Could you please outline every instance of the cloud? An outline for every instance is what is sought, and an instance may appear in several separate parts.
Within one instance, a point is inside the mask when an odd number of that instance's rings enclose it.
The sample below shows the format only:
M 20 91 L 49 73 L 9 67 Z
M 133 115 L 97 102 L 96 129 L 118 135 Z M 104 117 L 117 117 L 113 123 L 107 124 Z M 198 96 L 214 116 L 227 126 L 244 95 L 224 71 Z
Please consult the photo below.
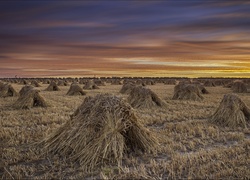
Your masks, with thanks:
M 243 6 L 250 5 L 250 2 L 248 1 L 241 0 L 237 1 L 219 0 L 221 1 L 214 1 L 213 3 L 209 2 L 204 3 L 203 5 L 205 5 L 207 7 L 228 7 Z
M 10 58 L 8 56 L 0 55 L 0 61 L 3 60 Z
M 250 20 L 246 18 L 235 21 L 234 22 L 231 18 L 231 21 L 223 21 L 219 19 L 218 18 L 212 18 L 205 20 L 204 19 L 199 21 L 193 22 L 187 24 L 176 26 L 178 27 L 173 28 L 173 30 L 178 30 L 175 28 L 178 28 L 183 31 L 190 31 L 195 32 L 199 31 L 203 32 L 207 31 L 226 30 L 231 29 L 229 30 L 236 29 L 246 29 L 250 28 Z
M 28 1 L 23 3 L 13 2 L 1 2 L 0 29 L 0 67 L 6 69 L 6 73 L 15 71 L 27 76 L 32 74 L 44 75 L 48 74 L 55 75 L 70 75 L 70 72 L 79 75 L 86 73 L 113 74 L 134 74 L 138 75 L 140 71 L 146 74 L 163 74 L 169 71 L 176 75 L 195 73 L 194 74 L 205 72 L 226 73 L 230 71 L 238 71 L 247 69 L 250 54 L 249 41 L 250 23 L 249 18 L 249 3 L 225 1 L 215 2 L 202 2 L 194 1 L 190 2 L 168 1 L 131 1 L 105 2 L 75 1 L 71 2 L 61 1 L 46 1 L 32 2 Z M 7 71 L 8 66 L 15 69 Z
M 40 21 L 32 21 L 23 23 L 18 26 L 19 30 L 32 29 L 40 29 L 38 30 L 45 29 L 52 29 L 69 28 L 107 28 L 114 27 L 114 25 L 110 23 L 93 22 L 89 22 L 85 21 L 85 22 L 78 21 L 60 20 L 42 20 Z M 13 28 L 15 28 L 14 25 Z

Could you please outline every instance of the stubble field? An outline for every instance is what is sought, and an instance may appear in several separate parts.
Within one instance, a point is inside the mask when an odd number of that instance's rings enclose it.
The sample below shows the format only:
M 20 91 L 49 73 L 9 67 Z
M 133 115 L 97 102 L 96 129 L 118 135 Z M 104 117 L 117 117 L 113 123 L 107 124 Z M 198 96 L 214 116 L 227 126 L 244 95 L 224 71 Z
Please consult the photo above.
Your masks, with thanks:
M 166 102 L 167 106 L 163 108 L 159 108 L 153 107 L 149 109 L 134 109 L 138 118 L 144 126 L 148 128 L 159 140 L 159 151 L 155 154 L 145 154 L 138 152 L 132 152 L 124 156 L 121 167 L 118 167 L 114 164 L 109 164 L 97 168 L 91 172 L 85 172 L 81 165 L 77 162 L 70 161 L 56 154 L 42 154 L 36 146 L 36 142 L 40 141 L 60 127 L 66 122 L 70 120 L 70 117 L 87 96 L 94 96 L 100 93 L 110 93 L 126 99 L 129 96 L 119 93 L 123 85 L 112 85 L 108 83 L 106 85 L 94 90 L 84 90 L 88 94 L 84 96 L 66 96 L 69 86 L 60 86 L 61 91 L 43 91 L 49 84 L 41 84 L 40 93 L 50 105 L 48 108 L 33 108 L 25 110 L 17 110 L 12 107 L 18 97 L 12 97 L 0 98 L 0 177 L 3 179 L 169 179 L 178 179 L 182 178 L 197 179 L 215 179 L 219 178 L 244 179 L 250 179 L 250 125 L 249 121 L 246 128 L 235 128 L 223 127 L 210 123 L 208 119 L 216 110 L 225 94 L 233 92 L 230 88 L 225 88 L 221 86 L 213 87 L 206 87 L 210 94 L 204 94 L 204 101 L 172 100 L 174 89 L 174 85 L 166 85 L 162 83 L 147 86 Z M 238 93 L 238 96 L 250 107 L 250 97 L 249 93 Z M 19 84 L 11 84 L 18 91 L 24 86 Z

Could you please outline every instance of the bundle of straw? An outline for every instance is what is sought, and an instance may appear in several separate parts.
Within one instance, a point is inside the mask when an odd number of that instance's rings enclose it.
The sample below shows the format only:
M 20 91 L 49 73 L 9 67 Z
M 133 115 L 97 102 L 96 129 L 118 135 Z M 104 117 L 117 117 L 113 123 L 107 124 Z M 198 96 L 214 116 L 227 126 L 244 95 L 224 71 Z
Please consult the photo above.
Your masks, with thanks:
M 202 97 L 201 92 L 197 85 L 193 84 L 188 84 L 182 83 L 184 84 L 179 84 L 175 86 L 174 91 L 174 95 L 172 99 L 175 100 L 188 100 L 199 101 L 203 100 L 203 95 Z
M 25 85 L 25 87 L 24 85 L 20 91 L 19 90 L 19 95 L 22 96 L 29 91 L 35 88 L 31 85 Z
M 166 105 L 164 101 L 159 98 L 153 91 L 147 88 L 141 86 L 137 86 L 132 89 L 128 97 L 128 101 L 131 105 L 132 107 L 137 108 L 147 108 L 158 107 L 162 107 Z
M 83 87 L 83 89 L 89 89 L 87 90 L 96 89 L 100 89 L 95 83 L 93 80 L 90 80 L 87 82 L 86 83 Z
M 14 104 L 13 107 L 17 109 L 28 109 L 34 107 L 48 107 L 48 105 L 42 96 L 38 93 L 41 91 L 33 88 L 31 87 L 33 86 L 24 86 L 20 91 L 20 96 Z
M 225 94 L 218 108 L 215 113 L 214 113 L 210 119 L 211 122 L 217 124 L 224 126 L 228 126 L 234 128 L 239 126 L 246 127 L 246 120 L 250 120 L 250 110 L 244 102 L 235 94 Z
M 123 83 L 122 89 L 121 87 L 120 93 L 124 94 L 128 94 L 137 86 L 133 83 L 129 82 L 124 84 Z
M 86 95 L 86 91 L 85 93 L 82 88 L 77 84 L 76 83 L 72 83 L 67 93 L 67 95 L 71 96 L 78 95 Z
M 47 88 L 46 87 L 45 91 L 60 91 L 60 89 L 56 83 L 55 81 L 51 81 L 51 82 Z
M 233 87 L 231 87 L 234 93 L 247 93 L 247 86 L 244 82 L 240 81 L 235 81 L 232 86 Z
M 13 89 L 12 85 L 8 84 L 4 84 L 0 85 L 0 97 L 10 97 L 17 96 L 18 94 L 14 88 Z
M 120 98 L 109 94 L 100 94 L 95 97 L 86 97 L 81 106 L 77 109 L 72 117 L 72 119 L 54 133 L 49 136 L 41 143 L 44 148 L 45 152 L 57 153 L 73 161 L 79 161 L 85 170 L 92 170 L 99 165 L 105 163 L 116 163 L 120 166 L 124 154 L 130 150 L 133 151 L 140 150 L 144 152 L 156 152 L 158 142 L 154 135 L 140 123 L 135 115 L 131 106 Z

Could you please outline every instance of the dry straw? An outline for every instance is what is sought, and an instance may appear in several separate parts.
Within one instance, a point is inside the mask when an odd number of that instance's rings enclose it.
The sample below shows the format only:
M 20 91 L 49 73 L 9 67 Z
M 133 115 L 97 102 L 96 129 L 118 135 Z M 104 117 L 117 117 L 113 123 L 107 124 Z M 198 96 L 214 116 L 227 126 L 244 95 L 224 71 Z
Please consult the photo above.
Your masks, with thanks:
M 83 103 L 75 112 L 70 121 L 69 121 L 59 129 L 44 140 L 41 144 L 44 148 L 45 152 L 57 153 L 72 161 L 79 161 L 83 168 L 88 171 L 92 171 L 96 167 L 102 164 L 109 163 L 113 163 L 121 164 L 124 152 L 140 150 L 144 152 L 156 152 L 158 143 L 156 137 L 140 123 L 135 115 L 131 106 L 120 98 L 109 94 L 100 94 L 94 97 L 86 97 Z
M 106 84 L 103 80 L 99 79 L 95 79 L 94 82 L 97 86 L 106 86 Z
M 175 86 L 174 91 L 174 95 L 172 99 L 175 100 L 188 100 L 199 101 L 203 100 L 203 96 L 201 95 L 200 90 L 198 86 L 194 84 L 187 84 L 183 83 L 185 84 L 179 84 Z
M 146 80 L 143 82 L 147 85 L 155 85 L 156 83 L 152 80 Z
M 28 109 L 34 107 L 47 107 L 48 105 L 45 101 L 43 97 L 39 94 L 39 90 L 34 89 L 32 86 L 24 86 L 20 91 L 20 96 L 14 104 L 13 107 L 17 109 Z
M 151 90 L 147 88 L 140 86 L 136 86 L 138 87 L 133 88 L 130 93 L 128 97 L 128 101 L 131 105 L 132 107 L 137 108 L 147 108 L 158 107 L 162 107 L 166 105 L 157 95 L 156 93 L 155 93 Z
M 111 84 L 112 85 L 122 85 L 122 81 L 118 79 L 112 79 Z
M 241 81 L 235 81 L 232 86 L 233 87 L 231 87 L 234 93 L 247 93 L 247 87 L 245 83 Z
M 204 86 L 209 87 L 215 87 L 216 86 L 214 82 L 212 80 L 208 80 L 204 82 Z
M 18 94 L 14 88 L 13 89 L 12 85 L 8 84 L 4 84 L 0 85 L 0 97 L 10 97 L 17 96 Z
M 228 88 L 232 88 L 233 84 L 233 82 L 225 82 L 223 87 Z
M 68 86 L 68 83 L 66 81 L 60 80 L 59 80 L 57 84 L 59 86 Z
M 46 79 L 43 79 L 43 84 L 50 84 L 50 80 Z
M 0 83 L 0 89 L 4 84 L 1 80 Z
M 22 96 L 29 91 L 34 88 L 32 85 L 25 85 L 25 87 L 24 85 L 20 91 L 19 90 L 19 95 Z
M 55 81 L 52 81 L 49 85 L 45 90 L 46 91 L 60 91 L 60 90 Z
M 208 90 L 203 86 L 205 85 L 197 84 L 197 86 L 199 89 L 201 94 L 209 94 Z
M 33 85 L 35 87 L 41 87 L 41 86 L 36 80 L 32 80 L 34 81 L 31 81 L 31 85 Z
M 89 89 L 87 90 L 95 89 L 99 89 L 99 87 L 95 84 L 93 80 L 90 80 L 87 82 L 86 83 L 83 87 L 83 89 Z
M 250 120 L 250 110 L 244 102 L 235 94 L 225 94 L 218 108 L 215 113 L 214 113 L 210 119 L 211 122 L 222 126 L 226 126 L 234 128 L 240 126 L 242 127 L 246 127 L 246 120 Z
M 78 84 L 74 83 L 72 83 L 67 93 L 67 95 L 71 96 L 78 95 L 86 95 L 86 94 L 83 90 Z
M 29 83 L 27 80 L 23 79 L 22 78 L 19 82 L 19 84 L 26 85 L 30 84 Z
M 169 79 L 167 80 L 166 81 L 165 79 L 164 84 L 169 85 L 176 85 L 177 81 L 174 79 Z
M 120 93 L 124 94 L 128 94 L 137 86 L 133 83 L 129 82 L 125 84 L 124 84 L 121 89 L 120 92 Z

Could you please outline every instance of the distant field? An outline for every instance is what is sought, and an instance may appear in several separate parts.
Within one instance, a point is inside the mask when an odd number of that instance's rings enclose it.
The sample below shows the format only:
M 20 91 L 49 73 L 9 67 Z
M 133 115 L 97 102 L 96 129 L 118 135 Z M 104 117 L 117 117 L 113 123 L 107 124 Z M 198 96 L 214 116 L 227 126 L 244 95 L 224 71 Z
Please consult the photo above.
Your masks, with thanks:
M 18 97 L 12 97 L 0 98 L 0 178 L 5 179 L 99 179 L 168 179 L 166 178 L 175 179 L 186 178 L 195 179 L 238 178 L 250 179 L 250 122 L 247 123 L 247 128 L 238 128 L 234 129 L 226 127 L 221 127 L 210 123 L 208 119 L 215 111 L 219 105 L 224 95 L 233 91 L 229 88 L 225 88 L 221 86 L 211 87 L 206 87 L 210 94 L 204 94 L 204 100 L 200 101 L 176 100 L 172 100 L 174 89 L 174 85 L 168 85 L 161 83 L 157 83 L 154 85 L 146 85 L 155 93 L 166 102 L 167 106 L 163 108 L 139 109 L 135 109 L 138 119 L 154 134 L 159 138 L 160 145 L 158 154 L 131 153 L 123 158 L 123 162 L 121 168 L 111 164 L 96 169 L 92 172 L 85 172 L 77 162 L 68 161 L 58 155 L 45 154 L 41 154 L 34 143 L 40 141 L 65 123 L 87 96 L 94 96 L 100 93 L 110 93 L 126 99 L 129 96 L 119 93 L 123 85 L 112 85 L 108 82 L 105 86 L 100 86 L 100 89 L 90 90 L 84 90 L 88 94 L 83 96 L 66 96 L 69 86 L 60 86 L 61 91 L 43 91 L 49 84 L 43 84 L 35 89 L 41 89 L 40 93 L 50 105 L 48 108 L 33 108 L 26 110 L 17 110 L 12 107 Z M 250 108 L 250 93 L 238 93 L 238 95 Z M 12 83 L 13 87 L 18 91 L 24 86 Z

